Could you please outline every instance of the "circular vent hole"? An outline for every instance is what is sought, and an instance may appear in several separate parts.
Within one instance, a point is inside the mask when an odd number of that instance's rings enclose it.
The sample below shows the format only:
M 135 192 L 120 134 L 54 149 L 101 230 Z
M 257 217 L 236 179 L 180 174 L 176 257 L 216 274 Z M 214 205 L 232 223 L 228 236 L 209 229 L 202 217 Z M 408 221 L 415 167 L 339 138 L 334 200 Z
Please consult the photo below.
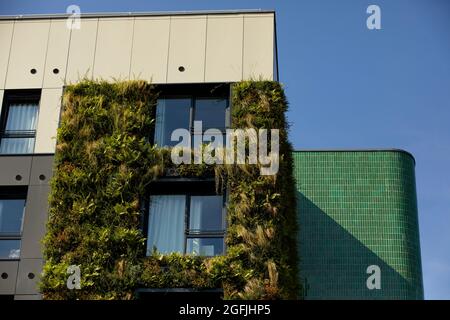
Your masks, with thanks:
M 30 71 L 31 74 L 36 74 L 37 72 L 38 71 L 34 68 L 33 67 Z
M 183 66 L 179 66 L 178 68 L 179 72 L 184 72 L 185 71 L 185 67 Z
M 29 274 L 28 272 L 28 278 L 30 279 L 34 279 L 35 275 L 35 274 L 30 272 Z
M 17 181 L 21 181 L 22 180 L 22 176 L 20 175 L 16 175 L 15 178 Z
M 3 279 L 7 279 L 8 278 L 8 274 L 4 272 L 1 274 L 1 278 Z
M 46 179 L 46 176 L 42 174 L 40 176 L 39 174 L 39 179 L 42 181 Z
M 53 71 L 54 74 L 58 74 L 59 73 L 59 69 L 58 68 L 54 68 Z

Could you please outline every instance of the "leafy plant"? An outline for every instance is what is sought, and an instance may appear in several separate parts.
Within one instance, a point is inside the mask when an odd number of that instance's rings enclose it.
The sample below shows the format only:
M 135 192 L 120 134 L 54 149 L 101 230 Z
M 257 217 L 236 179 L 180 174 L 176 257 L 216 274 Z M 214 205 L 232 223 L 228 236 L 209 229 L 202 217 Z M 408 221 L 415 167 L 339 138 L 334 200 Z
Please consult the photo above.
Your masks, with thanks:
M 51 183 L 50 206 L 47 233 L 44 239 L 46 261 L 40 286 L 45 299 L 133 299 L 136 287 L 163 288 L 185 287 L 204 288 L 224 288 L 224 299 L 296 299 L 300 292 L 297 267 L 296 244 L 296 208 L 292 168 L 291 147 L 287 139 L 288 128 L 284 114 L 287 109 L 287 102 L 280 83 L 268 81 L 244 81 L 232 85 L 232 127 L 237 128 L 280 128 L 280 170 L 276 176 L 260 176 L 260 165 L 173 165 L 170 160 L 170 149 L 156 147 L 147 141 L 154 128 L 154 115 L 158 93 L 155 87 L 144 81 L 109 82 L 84 80 L 66 88 L 63 99 L 63 106 L 55 158 L 55 173 Z M 141 232 L 142 201 L 151 189 L 151 182 L 164 175 L 167 169 L 175 169 L 179 175 L 187 177 L 215 177 L 218 187 L 226 187 L 229 193 L 227 208 L 228 229 L 226 238 L 227 250 L 225 255 L 208 258 L 176 254 L 162 255 L 155 251 L 151 256 L 145 257 L 145 235 Z M 68 265 L 81 266 L 81 290 L 69 290 L 66 286 Z

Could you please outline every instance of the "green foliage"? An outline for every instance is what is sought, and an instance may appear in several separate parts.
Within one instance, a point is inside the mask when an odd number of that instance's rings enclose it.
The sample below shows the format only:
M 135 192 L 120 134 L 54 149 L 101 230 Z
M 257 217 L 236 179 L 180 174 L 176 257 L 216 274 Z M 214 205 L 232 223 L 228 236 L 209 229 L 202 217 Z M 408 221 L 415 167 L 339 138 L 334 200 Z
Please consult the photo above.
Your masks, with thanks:
M 295 187 L 292 171 L 293 162 L 291 156 L 292 149 L 287 139 L 287 132 L 288 128 L 284 115 L 287 108 L 287 102 L 280 84 L 276 82 L 264 81 L 247 81 L 234 84 L 232 102 L 232 127 L 237 128 L 275 128 L 280 130 L 280 166 L 278 174 L 271 176 L 260 175 L 259 165 L 241 165 L 224 167 L 227 184 L 230 191 L 228 206 L 228 216 L 229 226 L 227 234 L 227 243 L 229 248 L 236 246 L 242 247 L 242 258 L 247 269 L 252 270 L 253 276 L 243 287 L 238 287 L 239 297 L 246 299 L 269 299 L 278 298 L 291 299 L 296 298 L 300 291 L 297 270 L 296 231 L 297 233 Z
M 136 287 L 165 288 L 185 287 L 204 288 L 223 288 L 225 299 L 261 299 L 296 298 L 299 292 L 297 276 L 295 198 L 292 170 L 291 147 L 287 140 L 287 126 L 284 115 L 288 105 L 279 83 L 266 81 L 249 81 L 233 84 L 232 123 L 234 128 L 280 128 L 280 170 L 276 176 L 263 176 L 259 174 L 259 165 L 180 165 L 174 168 L 170 160 L 170 149 L 158 148 L 147 141 L 153 130 L 157 92 L 153 86 L 143 81 L 132 81 L 112 83 L 84 81 L 66 88 L 55 159 L 55 173 L 51 183 L 50 210 L 46 236 L 44 240 L 46 264 L 40 286 L 45 299 L 133 299 Z M 227 250 L 225 255 L 207 258 L 176 254 L 162 255 L 156 252 L 145 258 L 145 239 L 139 226 L 143 214 L 141 201 L 149 190 L 150 182 L 163 175 L 169 168 L 176 169 L 179 175 L 190 177 L 215 176 L 217 182 L 227 187 L 229 194 L 228 211 Z M 81 290 L 70 290 L 66 287 L 68 265 L 79 265 L 81 270 Z

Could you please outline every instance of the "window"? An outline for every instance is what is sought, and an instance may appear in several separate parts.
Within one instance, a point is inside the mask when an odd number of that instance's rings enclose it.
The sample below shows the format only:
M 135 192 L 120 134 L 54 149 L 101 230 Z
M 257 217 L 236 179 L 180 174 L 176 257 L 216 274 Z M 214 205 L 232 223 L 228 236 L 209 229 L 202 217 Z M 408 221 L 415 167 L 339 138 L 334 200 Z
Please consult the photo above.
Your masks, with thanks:
M 171 142 L 171 133 L 176 129 L 181 128 L 190 129 L 190 113 L 191 103 L 190 99 L 175 98 L 173 99 L 158 99 L 157 104 L 155 128 L 155 143 L 159 146 L 173 146 L 177 144 L 177 142 Z
M 226 116 L 225 115 L 228 102 L 226 99 L 214 98 L 195 98 L 194 121 L 203 121 L 203 130 L 211 128 L 216 128 L 223 131 L 226 127 L 225 120 Z
M 0 259 L 19 259 L 23 219 L 25 207 L 26 190 L 22 188 L 10 188 L 7 190 L 0 190 Z
M 35 141 L 38 112 L 38 108 L 40 96 L 40 92 L 35 90 L 25 91 L 14 91 L 6 91 L 2 111 L 0 127 L 0 154 L 18 154 L 33 153 Z
M 205 131 L 209 129 L 219 129 L 224 135 L 226 128 L 226 111 L 228 106 L 228 102 L 226 99 L 212 98 L 197 98 L 194 103 L 195 107 L 193 111 L 194 115 L 194 121 L 202 121 L 202 131 L 195 131 L 193 127 L 190 128 L 194 135 L 204 135 Z M 211 138 L 205 136 L 205 141 L 211 141 Z
M 225 87 L 215 91 L 211 89 L 206 91 L 207 88 L 200 89 L 197 87 L 177 87 L 177 89 L 164 90 L 157 102 L 154 143 L 160 146 L 175 146 L 179 141 L 171 141 L 171 135 L 174 130 L 180 128 L 188 130 L 193 134 L 202 134 L 208 129 L 214 128 L 225 132 L 227 125 L 228 99 L 227 96 L 228 92 Z M 194 132 L 194 121 L 202 121 L 202 132 Z
M 170 253 L 175 252 L 205 256 L 213 256 L 223 254 L 224 250 L 224 235 L 225 231 L 224 206 L 224 196 L 211 193 L 203 193 L 199 192 L 194 194 L 185 193 L 175 194 L 156 194 L 150 196 L 148 224 L 147 253 L 149 256 L 155 247 L 159 253 Z

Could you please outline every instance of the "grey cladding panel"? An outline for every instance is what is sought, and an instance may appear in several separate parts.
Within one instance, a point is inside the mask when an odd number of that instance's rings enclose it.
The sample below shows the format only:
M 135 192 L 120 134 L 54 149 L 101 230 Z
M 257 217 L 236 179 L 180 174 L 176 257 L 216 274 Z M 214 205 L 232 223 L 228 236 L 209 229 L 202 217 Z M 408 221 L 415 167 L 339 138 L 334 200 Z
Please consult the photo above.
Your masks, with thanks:
M 42 186 L 29 186 L 28 191 L 23 227 L 21 251 L 21 259 L 26 258 L 42 258 L 42 246 L 41 241 L 45 234 L 45 227 L 47 219 L 48 205 L 48 196 L 50 188 L 47 184 Z
M 15 293 L 15 289 L 18 269 L 18 261 L 0 261 L 0 294 L 13 294 Z
M 38 294 L 38 284 L 41 272 L 42 272 L 43 260 L 41 259 L 22 259 L 19 263 L 19 269 L 17 279 L 16 294 L 20 295 L 29 294 Z
M 32 161 L 30 181 L 30 185 L 48 185 L 52 175 L 53 160 L 53 156 L 34 156 Z
M 28 156 L 0 156 L 0 185 L 6 186 L 13 185 L 28 185 L 29 181 L 30 172 L 32 157 Z

